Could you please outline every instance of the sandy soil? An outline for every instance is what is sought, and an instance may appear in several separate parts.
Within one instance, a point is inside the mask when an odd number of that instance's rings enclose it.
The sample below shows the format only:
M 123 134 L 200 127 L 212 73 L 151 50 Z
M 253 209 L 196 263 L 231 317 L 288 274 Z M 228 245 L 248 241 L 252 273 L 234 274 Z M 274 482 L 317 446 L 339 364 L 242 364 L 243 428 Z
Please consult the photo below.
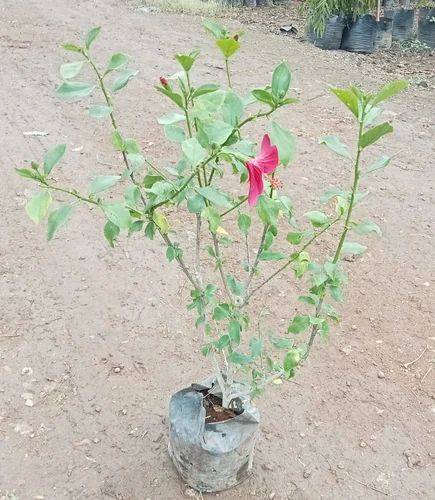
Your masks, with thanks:
M 157 162 L 169 152 L 154 117 L 163 113 L 165 101 L 155 96 L 152 86 L 160 75 L 173 72 L 172 54 L 197 46 L 206 46 L 197 73 L 198 81 L 215 73 L 224 82 L 219 56 L 201 29 L 199 18 L 148 13 L 118 1 L 2 0 L 0 7 L 0 46 L 2 50 L 0 153 L 3 177 L 0 187 L 0 303 L 0 499 L 179 499 L 194 495 L 178 478 L 166 454 L 166 416 L 168 399 L 172 391 L 207 376 L 210 367 L 198 354 L 202 342 L 183 303 L 189 291 L 179 270 L 166 262 L 161 244 L 132 238 L 110 251 L 101 234 L 101 218 L 83 208 L 56 240 L 47 246 L 43 231 L 28 220 L 22 209 L 30 186 L 12 171 L 56 143 L 66 142 L 71 146 L 59 177 L 85 189 L 92 175 L 112 169 L 100 163 L 117 164 L 118 158 L 110 152 L 105 126 L 89 120 L 82 106 L 58 102 L 53 91 L 58 81 L 57 69 L 63 58 L 60 42 L 79 40 L 89 27 L 100 24 L 104 27 L 98 46 L 104 58 L 116 49 L 129 53 L 141 74 L 119 98 L 120 121 Z M 394 119 L 396 131 L 374 152 L 399 153 L 391 169 L 369 179 L 371 195 L 361 209 L 362 216 L 372 216 L 384 229 L 384 239 L 369 238 L 370 250 L 364 257 L 347 265 L 351 281 L 342 310 L 343 320 L 327 345 L 318 345 L 294 383 L 276 387 L 258 402 L 263 418 L 263 433 L 258 445 L 254 475 L 242 486 L 209 498 L 306 499 L 435 499 L 435 368 L 435 294 L 434 89 L 414 86 L 387 106 L 387 117 Z M 297 134 L 299 157 L 282 178 L 302 215 L 327 187 L 345 183 L 348 175 L 340 161 L 316 144 L 322 133 L 338 133 L 350 141 L 354 137 L 349 116 L 327 92 L 327 84 L 344 85 L 350 80 L 372 89 L 392 76 L 381 60 L 348 54 L 323 52 L 289 37 L 278 37 L 255 29 L 246 34 L 244 49 L 234 64 L 237 86 L 244 89 L 265 82 L 277 61 L 287 59 L 294 71 L 294 87 L 302 102 L 281 114 L 281 119 Z M 271 308 L 277 327 L 291 312 L 284 279 L 272 283 L 267 292 L 274 296 Z M 27 131 L 48 131 L 45 137 L 25 137 Z M 251 132 L 261 134 L 264 123 Z

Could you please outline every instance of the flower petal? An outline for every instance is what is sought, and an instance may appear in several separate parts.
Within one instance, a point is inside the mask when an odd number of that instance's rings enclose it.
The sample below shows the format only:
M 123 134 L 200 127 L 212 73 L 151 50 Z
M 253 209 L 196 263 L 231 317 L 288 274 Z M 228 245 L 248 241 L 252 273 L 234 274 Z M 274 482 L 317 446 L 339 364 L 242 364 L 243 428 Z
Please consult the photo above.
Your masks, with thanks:
M 272 173 L 276 168 L 279 162 L 278 150 L 276 146 L 271 144 L 270 138 L 268 134 L 265 134 L 263 138 L 261 146 L 261 150 L 259 156 L 254 160 L 263 173 L 268 174 Z
M 263 193 L 264 189 L 263 179 L 261 170 L 254 161 L 247 161 L 246 165 L 249 175 L 249 185 L 248 204 L 251 206 L 255 206 L 257 202 L 259 196 Z

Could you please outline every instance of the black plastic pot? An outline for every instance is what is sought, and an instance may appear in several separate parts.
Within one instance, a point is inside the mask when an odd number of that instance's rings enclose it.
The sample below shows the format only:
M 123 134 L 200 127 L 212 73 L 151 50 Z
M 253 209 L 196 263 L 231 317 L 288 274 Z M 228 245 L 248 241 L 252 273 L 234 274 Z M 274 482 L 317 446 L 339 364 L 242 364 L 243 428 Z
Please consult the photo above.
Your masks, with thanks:
M 341 49 L 352 52 L 363 53 L 371 53 L 376 49 L 374 44 L 377 31 L 377 26 L 375 18 L 370 15 L 365 15 L 352 22 L 351 20 L 344 30 L 341 45 Z
M 420 9 L 419 13 L 418 28 L 418 40 L 432 48 L 435 48 L 435 8 L 427 8 L 423 9 Z
M 259 411 L 246 402 L 243 405 L 243 413 L 222 422 L 206 423 L 206 413 L 203 403 L 204 394 L 200 390 L 215 388 L 217 383 L 214 378 L 202 384 L 183 389 L 171 396 L 169 411 L 169 441 L 168 450 L 174 464 L 185 483 L 196 490 L 203 492 L 217 492 L 233 487 L 248 477 L 252 467 L 255 442 L 259 431 Z M 220 392 L 213 389 L 215 395 Z
M 406 9 L 402 9 L 398 11 L 390 11 L 386 10 L 383 17 L 389 18 L 393 20 L 393 24 L 392 41 L 406 41 L 414 39 L 414 24 L 415 10 L 411 9 L 407 10 Z
M 376 32 L 374 42 L 374 46 L 375 50 L 381 50 L 390 49 L 392 42 L 392 33 L 393 23 L 392 19 L 387 18 L 383 17 L 384 18 L 380 18 L 379 22 L 376 22 Z
M 310 27 L 309 32 L 309 39 L 315 46 L 324 50 L 337 50 L 340 48 L 342 37 L 343 32 L 346 22 L 345 18 L 341 16 L 331 16 L 326 23 L 326 28 L 324 33 L 322 37 L 318 37 Z

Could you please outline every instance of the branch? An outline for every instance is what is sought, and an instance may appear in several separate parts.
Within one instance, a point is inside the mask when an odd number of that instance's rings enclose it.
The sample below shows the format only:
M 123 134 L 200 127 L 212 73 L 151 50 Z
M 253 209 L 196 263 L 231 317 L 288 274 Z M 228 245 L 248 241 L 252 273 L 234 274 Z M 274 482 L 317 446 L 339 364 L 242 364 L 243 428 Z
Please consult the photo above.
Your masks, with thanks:
M 232 294 L 231 294 L 226 281 L 224 272 L 223 267 L 222 260 L 220 252 L 219 243 L 216 234 L 212 233 L 212 236 L 216 258 L 217 265 L 221 278 L 225 291 L 229 298 L 231 303 L 233 303 L 233 299 Z

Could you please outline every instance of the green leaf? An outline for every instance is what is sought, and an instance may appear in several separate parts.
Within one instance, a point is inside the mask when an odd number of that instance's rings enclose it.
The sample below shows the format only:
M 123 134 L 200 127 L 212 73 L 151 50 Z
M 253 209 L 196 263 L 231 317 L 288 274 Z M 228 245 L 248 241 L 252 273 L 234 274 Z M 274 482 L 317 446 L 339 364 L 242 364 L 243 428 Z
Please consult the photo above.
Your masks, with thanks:
M 226 94 L 222 110 L 222 114 L 224 121 L 228 123 L 234 127 L 236 127 L 244 111 L 244 107 L 243 103 L 241 99 L 235 92 L 230 90 Z
M 156 90 L 165 95 L 181 108 L 185 107 L 184 106 L 184 104 L 183 97 L 179 94 L 175 93 L 168 89 L 164 87 L 156 86 Z
M 209 93 L 214 92 L 220 88 L 219 85 L 215 84 L 205 84 L 196 88 L 192 94 L 192 98 L 195 98 Z
M 40 175 L 36 170 L 32 169 L 18 169 L 16 168 L 15 170 L 20 177 L 29 178 L 34 180 L 38 180 L 40 179 Z
M 66 148 L 66 144 L 62 144 L 57 146 L 51 150 L 47 152 L 44 158 L 44 172 L 47 177 L 51 172 L 54 167 L 60 160 L 64 155 Z
M 229 322 L 229 327 L 228 331 L 231 342 L 237 345 L 241 344 L 240 343 L 241 327 L 239 323 L 235 320 L 231 319 Z
M 373 232 L 377 233 L 380 237 L 382 234 L 381 230 L 377 224 L 371 221 L 367 221 L 365 222 L 353 225 L 352 228 L 357 234 L 364 235 Z
M 221 218 L 219 213 L 215 207 L 211 206 L 207 206 L 202 210 L 201 215 L 203 218 L 209 222 L 210 231 L 214 234 L 215 234 L 218 228 L 221 224 Z
M 294 350 L 288 352 L 285 357 L 283 365 L 284 370 L 289 374 L 291 374 L 294 368 L 297 367 L 300 361 L 300 355 L 298 351 Z
M 214 144 L 221 145 L 225 143 L 234 130 L 233 126 L 229 124 L 222 121 L 214 120 L 212 121 L 201 121 L 201 127 L 204 132 L 207 136 L 210 144 Z
M 121 177 L 120 175 L 98 175 L 93 178 L 91 185 L 91 193 L 97 193 L 102 192 L 112 187 L 117 184 Z
M 225 303 L 221 303 L 214 308 L 212 319 L 216 320 L 217 321 L 221 321 L 226 319 L 230 316 L 231 312 L 230 305 Z
M 288 327 L 288 332 L 291 333 L 298 334 L 306 330 L 310 324 L 310 316 L 302 315 L 298 315 L 293 318 L 292 322 Z
M 345 254 L 359 255 L 366 251 L 367 247 L 363 245 L 356 242 L 354 242 L 346 241 L 343 245 L 342 249 L 342 253 Z
M 274 100 L 272 94 L 267 91 L 263 89 L 255 89 L 251 92 L 257 101 L 265 103 L 273 107 L 275 106 Z
M 101 30 L 101 27 L 95 27 L 88 32 L 86 36 L 85 43 L 86 48 L 89 49 L 91 45 L 97 37 Z
M 263 261 L 277 261 L 281 260 L 286 259 L 289 257 L 287 255 L 282 253 L 270 251 L 263 251 L 260 255 L 260 260 Z
M 332 87 L 330 90 L 339 98 L 354 115 L 354 116 L 358 118 L 359 114 L 358 98 L 352 90 L 348 89 L 341 89 Z
M 221 51 L 225 58 L 227 59 L 229 58 L 238 51 L 240 47 L 240 43 L 236 40 L 233 38 L 223 38 L 218 40 L 217 39 L 216 44 Z
M 371 102 L 373 106 L 381 102 L 394 96 L 403 90 L 408 87 L 408 82 L 404 80 L 399 80 L 387 84 L 375 95 Z
M 247 236 L 249 232 L 251 225 L 252 221 L 250 217 L 248 215 L 241 213 L 238 217 L 237 223 L 240 230 L 245 236 Z
M 105 118 L 109 116 L 112 112 L 112 107 L 100 105 L 93 105 L 89 107 L 89 115 L 95 118 Z
M 272 93 L 275 98 L 280 101 L 285 97 L 288 91 L 290 85 L 291 79 L 291 75 L 287 64 L 283 62 L 276 67 L 273 73 L 272 80 Z
M 128 62 L 129 58 L 126 54 L 122 53 L 116 53 L 114 54 L 113 54 L 110 60 L 107 68 L 106 73 L 117 70 L 124 66 Z
M 146 226 L 144 232 L 145 236 L 150 239 L 153 240 L 155 235 L 156 229 L 155 225 L 153 222 L 149 222 Z
M 27 204 L 25 208 L 26 212 L 32 221 L 38 223 L 42 221 L 45 217 L 52 202 L 52 198 L 50 193 L 48 190 L 44 189 L 31 198 Z
M 261 195 L 258 200 L 257 205 L 257 212 L 263 224 L 274 225 L 276 227 L 279 213 L 279 204 L 272 199 L 265 195 Z
M 338 155 L 348 159 L 352 160 L 352 156 L 347 146 L 342 143 L 338 137 L 334 136 L 325 136 L 320 139 L 319 144 L 325 144 L 330 150 L 334 152 Z
M 216 347 L 217 349 L 221 351 L 230 345 L 231 340 L 228 334 L 225 334 L 221 336 L 217 342 Z
M 79 53 L 82 52 L 82 48 L 74 44 L 68 43 L 64 44 L 61 46 L 66 50 L 71 52 L 75 52 Z
M 294 342 L 292 338 L 284 338 L 276 339 L 271 335 L 270 334 L 269 339 L 273 346 L 278 349 L 285 349 L 287 350 L 292 348 L 294 344 Z
M 228 33 L 224 26 L 213 20 L 211 20 L 207 19 L 203 21 L 203 26 L 206 30 L 208 32 L 213 35 L 216 39 L 225 38 L 228 34 Z
M 125 150 L 124 142 L 123 138 L 118 130 L 114 130 L 111 134 L 111 140 L 112 144 L 116 150 L 121 151 Z
M 142 220 L 135 220 L 131 225 L 128 232 L 128 237 L 130 237 L 135 233 L 139 232 L 143 229 L 144 221 Z
M 48 226 L 47 237 L 48 241 L 50 241 L 59 228 L 65 224 L 69 219 L 73 209 L 73 205 L 66 204 L 51 212 L 48 218 Z
M 378 170 L 382 170 L 387 166 L 388 166 L 391 161 L 391 157 L 385 156 L 386 155 L 383 156 L 373 163 L 367 168 L 366 173 L 370 173 Z
M 126 156 L 130 169 L 136 171 L 144 166 L 145 162 L 143 155 L 135 153 L 128 153 Z
M 230 363 L 236 364 L 243 365 L 249 364 L 252 360 L 251 356 L 248 356 L 242 353 L 237 352 L 233 351 L 230 355 L 228 359 Z
M 171 113 L 158 118 L 157 122 L 161 125 L 171 125 L 178 122 L 186 120 L 185 119 L 185 115 L 183 115 L 179 113 Z
M 183 152 L 185 156 L 190 163 L 193 167 L 199 164 L 206 156 L 206 151 L 200 144 L 196 138 L 190 138 L 183 142 L 181 146 Z
M 169 262 L 171 262 L 177 258 L 182 256 L 182 251 L 178 244 L 175 244 L 167 247 L 166 256 Z
M 370 129 L 362 135 L 361 140 L 360 138 L 359 146 L 363 149 L 378 141 L 382 137 L 387 134 L 393 132 L 393 128 L 387 121 L 381 124 L 374 127 Z
M 263 344 L 261 340 L 257 338 L 252 338 L 249 343 L 249 345 L 251 353 L 252 358 L 256 358 L 262 354 L 264 348 Z
M 184 129 L 180 127 L 173 125 L 166 125 L 164 128 L 166 138 L 171 142 L 180 144 L 184 142 L 186 139 L 186 135 Z
M 272 122 L 269 128 L 269 131 L 272 144 L 276 145 L 278 150 L 280 163 L 286 167 L 290 162 L 294 160 L 296 151 L 296 146 L 294 138 L 290 131 L 282 127 L 276 122 Z
M 230 202 L 225 194 L 219 191 L 215 188 L 209 186 L 204 187 L 196 187 L 196 191 L 204 197 L 215 205 L 220 206 L 224 208 L 231 208 L 232 206 L 231 202 Z
M 120 228 L 115 224 L 109 220 L 110 221 L 107 221 L 104 227 L 104 235 L 109 244 L 113 249 L 114 246 L 114 241 L 116 240 L 120 233 Z
M 241 296 L 245 293 L 246 289 L 246 288 L 245 284 L 237 280 L 234 276 L 230 275 L 229 274 L 226 278 L 227 283 L 232 293 L 237 296 Z
M 195 51 L 189 54 L 181 54 L 175 55 L 175 59 L 179 62 L 183 69 L 187 72 L 191 69 L 195 61 L 199 54 L 199 51 Z
M 83 66 L 84 62 L 85 61 L 74 61 L 74 62 L 62 64 L 60 67 L 60 74 L 63 79 L 66 80 L 73 78 L 79 74 Z
M 289 243 L 293 245 L 298 245 L 300 244 L 304 237 L 304 233 L 300 232 L 292 232 L 288 233 L 286 238 Z
M 131 222 L 131 218 L 129 210 L 122 204 L 118 203 L 111 204 L 106 204 L 102 206 L 104 212 L 109 221 L 110 221 L 121 229 L 126 229 L 130 226 Z
M 153 211 L 153 220 L 160 230 L 161 234 L 167 234 L 169 231 L 170 227 L 168 222 L 165 216 L 160 212 L 155 211 L 154 213 Z
M 112 91 L 115 92 L 120 90 L 125 87 L 128 83 L 130 79 L 138 74 L 138 70 L 131 69 L 127 69 L 117 77 L 113 83 L 112 87 Z
M 141 195 L 139 187 L 135 185 L 131 184 L 124 190 L 124 198 L 128 205 L 132 207 L 136 207 L 138 203 L 141 198 Z
M 201 213 L 201 212 L 205 206 L 205 204 L 204 200 L 202 196 L 198 194 L 195 195 L 187 200 L 187 207 L 189 211 L 189 212 L 194 213 Z
M 309 305 L 313 305 L 314 306 L 318 304 L 318 298 L 315 296 L 309 295 L 311 296 L 299 296 L 298 299 L 301 302 L 305 303 Z
M 329 219 L 325 213 L 317 211 L 312 211 L 304 214 L 304 216 L 308 218 L 313 226 L 315 227 L 319 227 L 320 228 L 325 226 L 329 223 Z
M 72 81 L 61 83 L 61 85 L 56 89 L 56 94 L 61 98 L 66 100 L 73 99 L 79 99 L 88 96 L 92 93 L 95 88 L 95 85 L 80 82 Z

